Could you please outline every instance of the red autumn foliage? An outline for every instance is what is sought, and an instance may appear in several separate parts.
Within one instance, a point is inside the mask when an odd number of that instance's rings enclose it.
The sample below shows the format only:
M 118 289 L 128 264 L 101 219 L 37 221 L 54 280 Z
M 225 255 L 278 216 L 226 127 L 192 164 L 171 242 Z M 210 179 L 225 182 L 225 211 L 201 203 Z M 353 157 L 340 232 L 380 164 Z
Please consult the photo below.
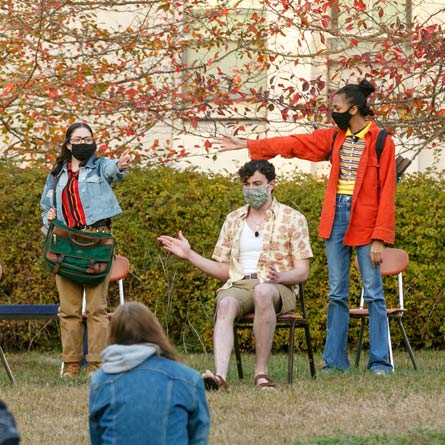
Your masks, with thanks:
M 443 105 L 445 97 L 445 44 L 444 31 L 445 7 L 439 5 L 417 18 L 411 9 L 405 9 L 405 1 L 375 1 L 371 11 L 362 0 L 347 1 L 327 0 L 301 1 L 265 0 L 254 10 L 252 2 L 230 1 L 209 2 L 202 0 L 158 0 L 144 1 L 130 0 L 68 1 L 2 0 L 0 4 L 0 31 L 2 38 L 0 72 L 0 151 L 4 157 L 43 163 L 53 160 L 66 127 L 77 118 L 92 123 L 103 146 L 118 152 L 127 145 L 157 161 L 185 156 L 196 147 L 176 148 L 171 142 L 152 143 L 160 136 L 151 134 L 159 125 L 171 128 L 176 137 L 184 132 L 202 136 L 202 148 L 209 151 L 207 122 L 217 122 L 238 134 L 243 127 L 249 132 L 264 121 L 270 129 L 287 122 L 312 129 L 329 123 L 327 102 L 332 91 L 348 82 L 357 82 L 366 77 L 379 88 L 372 100 L 379 122 L 394 131 L 407 148 L 417 151 L 445 142 L 445 131 Z M 304 69 L 310 63 L 315 69 Z

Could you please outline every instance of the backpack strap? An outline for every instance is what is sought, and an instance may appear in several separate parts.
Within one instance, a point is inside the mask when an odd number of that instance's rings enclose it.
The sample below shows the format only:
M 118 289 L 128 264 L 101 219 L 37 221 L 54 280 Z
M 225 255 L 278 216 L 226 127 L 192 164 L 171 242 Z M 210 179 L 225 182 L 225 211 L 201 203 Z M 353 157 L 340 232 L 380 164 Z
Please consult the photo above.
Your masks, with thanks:
M 384 148 L 384 144 L 387 136 L 388 136 L 389 132 L 385 129 L 381 129 L 378 135 L 375 148 L 378 162 L 380 161 L 380 158 Z
M 330 149 L 326 155 L 325 160 L 328 161 L 329 161 L 332 156 L 333 149 L 334 145 L 338 132 L 339 131 L 336 131 L 333 136 Z
M 56 175 L 54 175 L 53 190 L 53 206 L 56 210 L 57 209 L 56 200 L 56 193 L 57 185 L 59 180 L 60 172 Z

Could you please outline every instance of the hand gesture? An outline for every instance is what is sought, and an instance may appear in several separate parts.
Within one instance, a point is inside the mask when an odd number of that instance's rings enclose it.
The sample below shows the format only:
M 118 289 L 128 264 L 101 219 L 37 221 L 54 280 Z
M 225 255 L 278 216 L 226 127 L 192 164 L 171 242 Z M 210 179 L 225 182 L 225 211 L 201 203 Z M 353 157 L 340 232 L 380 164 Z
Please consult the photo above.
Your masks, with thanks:
M 281 273 L 277 271 L 275 267 L 272 264 L 271 266 L 270 264 L 269 269 L 267 276 L 267 282 L 275 283 L 279 283 L 282 281 L 281 274 Z
M 187 239 L 183 236 L 182 231 L 178 231 L 178 238 L 176 238 L 164 235 L 161 235 L 158 239 L 164 249 L 180 258 L 184 259 L 188 259 L 189 255 L 190 255 L 191 249 L 190 245 Z
M 217 151 L 221 152 L 233 150 L 239 150 L 237 149 L 247 148 L 247 140 L 245 139 L 241 139 L 230 136 L 224 136 L 220 137 L 217 137 L 214 139 L 216 143 L 221 145 L 221 148 Z
M 117 166 L 120 172 L 121 171 L 125 170 L 128 168 L 130 160 L 131 160 L 131 156 L 129 155 L 130 149 L 126 149 L 123 154 L 120 157 Z

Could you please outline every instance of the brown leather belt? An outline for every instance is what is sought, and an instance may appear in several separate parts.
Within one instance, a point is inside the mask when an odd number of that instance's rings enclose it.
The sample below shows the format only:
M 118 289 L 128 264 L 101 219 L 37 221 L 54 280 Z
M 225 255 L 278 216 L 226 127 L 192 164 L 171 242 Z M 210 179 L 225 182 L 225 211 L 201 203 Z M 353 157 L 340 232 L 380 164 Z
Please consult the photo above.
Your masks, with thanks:
M 80 230 L 87 232 L 107 233 L 111 233 L 111 231 L 110 227 L 106 226 L 102 226 L 94 227 L 88 226 L 83 229 Z
M 257 279 L 258 277 L 257 278 L 257 273 L 253 273 L 251 274 L 247 274 L 243 276 L 242 280 L 244 280 Z
M 109 219 L 104 219 L 97 221 L 93 224 L 84 226 L 76 227 L 76 229 L 84 231 L 95 232 L 101 232 L 110 233 L 111 231 L 111 218 L 107 218 Z

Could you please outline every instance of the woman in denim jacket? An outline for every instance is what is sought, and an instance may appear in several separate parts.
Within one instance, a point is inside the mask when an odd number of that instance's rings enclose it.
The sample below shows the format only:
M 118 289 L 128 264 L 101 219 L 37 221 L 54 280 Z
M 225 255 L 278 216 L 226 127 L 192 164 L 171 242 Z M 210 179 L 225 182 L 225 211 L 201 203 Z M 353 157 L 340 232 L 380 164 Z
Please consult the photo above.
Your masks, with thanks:
M 41 200 L 43 224 L 47 226 L 56 219 L 71 227 L 87 231 L 111 232 L 111 217 L 122 212 L 111 186 L 112 182 L 122 179 L 130 161 L 128 150 L 124 152 L 118 160 L 112 160 L 104 157 L 98 158 L 96 154 L 96 145 L 91 128 L 86 123 L 74 123 L 67 130 L 60 153 L 51 172 L 48 176 Z M 63 354 L 62 377 L 73 377 L 80 373 L 83 351 L 82 310 L 82 297 L 85 290 L 88 336 L 88 375 L 100 367 L 100 354 L 106 346 L 108 335 L 107 300 L 109 279 L 96 286 L 81 285 L 56 274 L 56 283 L 60 300 L 60 324 Z
M 210 419 L 203 381 L 199 373 L 178 362 L 176 353 L 168 341 L 159 322 L 153 313 L 143 303 L 131 302 L 120 306 L 111 318 L 109 346 L 102 353 L 103 367 L 93 375 L 90 384 L 89 419 L 91 445 L 123 444 L 140 445 L 207 445 L 208 441 Z

